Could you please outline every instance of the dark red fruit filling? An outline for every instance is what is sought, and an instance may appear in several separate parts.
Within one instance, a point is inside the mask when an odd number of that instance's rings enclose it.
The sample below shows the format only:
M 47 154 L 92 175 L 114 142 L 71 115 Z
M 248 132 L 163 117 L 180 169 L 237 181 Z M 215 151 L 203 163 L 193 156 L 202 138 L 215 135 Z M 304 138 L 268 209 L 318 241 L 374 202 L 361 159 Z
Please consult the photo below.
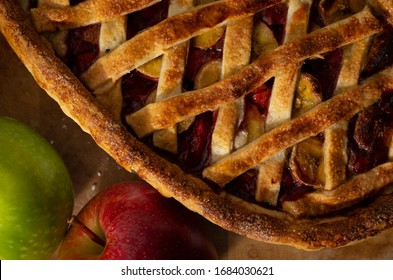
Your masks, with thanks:
M 198 116 L 188 130 L 183 132 L 178 135 L 178 160 L 186 171 L 194 173 L 199 173 L 207 166 L 211 164 L 211 139 L 215 121 L 215 117 L 213 112 L 208 111 Z
M 256 181 L 258 174 L 258 170 L 256 169 L 252 169 L 248 171 L 239 176 L 233 180 L 225 186 L 225 190 L 229 193 L 251 203 L 257 203 L 255 199 L 256 187 Z
M 393 41 L 392 30 L 386 30 L 380 34 L 375 35 L 372 40 L 367 58 L 364 69 L 362 74 L 362 78 L 364 79 L 382 70 L 388 66 L 393 64 Z
M 350 121 L 348 133 L 348 158 L 349 162 L 348 167 L 348 175 L 351 176 L 368 171 L 374 167 L 387 161 L 389 147 L 393 130 L 393 92 L 385 93 L 382 99 L 377 103 L 369 107 L 352 118 Z
M 130 14 L 127 18 L 127 39 L 134 37 L 137 33 L 144 29 L 154 25 L 160 22 L 166 18 L 168 14 L 169 0 L 161 0 L 161 1 L 151 6 L 139 11 Z
M 283 202 L 288 201 L 292 201 L 296 200 L 300 198 L 304 195 L 313 191 L 314 189 L 313 187 L 305 185 L 294 179 L 288 166 L 283 171 L 282 181 L 281 181 L 279 197 L 278 205 L 281 206 Z
M 100 24 L 96 24 L 74 29 L 69 31 L 66 43 L 67 43 L 67 53 L 65 59 L 71 70 L 78 76 L 87 70 L 97 59 L 99 55 L 99 44 Z
M 123 119 L 127 115 L 132 113 L 142 108 L 147 104 L 152 93 L 157 87 L 158 80 L 150 78 L 135 70 L 131 72 L 122 77 L 122 90 L 123 102 L 122 113 Z
M 248 106 L 247 104 L 251 104 L 257 108 L 262 118 L 265 119 L 267 115 L 269 106 L 272 89 L 274 81 L 274 78 L 273 78 L 261 86 L 256 90 L 245 97 L 246 103 L 246 106 Z

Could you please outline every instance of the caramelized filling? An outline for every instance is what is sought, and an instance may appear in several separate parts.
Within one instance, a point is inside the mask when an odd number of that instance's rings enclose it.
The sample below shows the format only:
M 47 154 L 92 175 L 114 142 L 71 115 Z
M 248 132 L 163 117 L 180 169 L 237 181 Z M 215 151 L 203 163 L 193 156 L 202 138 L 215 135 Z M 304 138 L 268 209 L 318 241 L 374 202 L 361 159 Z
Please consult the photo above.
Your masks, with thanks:
M 180 164 L 185 170 L 196 174 L 200 174 L 204 168 L 211 163 L 211 141 L 215 120 L 215 113 L 208 111 L 196 117 L 196 118 L 192 125 L 185 131 L 178 135 L 178 160 Z
M 272 31 L 278 43 L 282 45 L 285 32 L 285 26 L 287 17 L 288 7 L 284 2 L 280 4 L 276 5 L 266 9 L 258 13 L 254 17 L 254 22 L 260 21 L 265 23 Z
M 148 104 L 153 92 L 157 87 L 157 80 L 146 76 L 134 69 L 133 71 L 125 75 L 122 79 L 122 93 L 123 99 L 122 110 L 122 114 L 123 120 L 126 115 L 134 112 L 138 110 Z
M 364 69 L 362 75 L 362 80 L 393 64 L 393 40 L 392 36 L 386 34 L 391 31 L 386 30 L 380 34 L 375 35 L 370 45 L 369 52 L 366 60 Z
M 317 59 L 310 59 L 306 61 L 302 68 L 302 72 L 309 73 L 315 77 L 319 81 L 319 85 L 322 92 L 323 100 L 326 100 L 332 97 L 334 93 L 334 89 L 336 88 L 338 78 L 342 64 L 343 52 L 341 48 L 323 55 L 323 58 Z
M 134 37 L 137 33 L 144 29 L 154 25 L 158 23 L 166 18 L 168 14 L 169 0 L 161 0 L 161 1 L 142 10 L 134 12 L 127 16 L 127 39 Z
M 236 178 L 226 185 L 225 190 L 229 193 L 242 199 L 248 202 L 255 203 L 257 203 L 255 199 L 256 185 L 256 179 L 258 174 L 258 170 L 254 169 L 250 169 L 250 170 L 244 173 Z
M 65 58 L 66 62 L 72 71 L 78 76 L 87 70 L 97 59 L 99 55 L 99 44 L 100 24 L 95 24 L 76 29 L 70 30 L 67 37 L 67 53 Z
M 194 46 L 190 46 L 188 57 L 187 64 L 183 81 L 183 86 L 184 90 L 189 91 L 196 89 L 194 84 L 195 78 L 201 67 L 212 61 L 217 60 L 222 58 L 223 45 L 224 39 L 223 35 L 218 42 L 212 46 L 206 49 L 202 49 Z
M 98 58 L 100 50 L 99 47 L 99 40 L 101 24 L 95 24 L 87 26 L 78 28 L 70 30 L 67 35 L 66 42 L 67 52 L 64 58 L 65 62 L 70 68 L 74 73 L 75 75 L 79 76 L 89 68 Z M 70 6 L 73 6 L 85 1 L 86 0 L 70 0 Z M 36 3 L 38 1 L 32 0 Z
M 255 91 L 249 94 L 245 97 L 246 105 L 246 107 L 253 106 L 255 106 L 263 119 L 265 119 L 267 115 L 268 111 L 269 103 L 273 85 L 274 79 L 273 77 L 272 79 L 267 82 L 260 87 Z
M 348 175 L 351 176 L 368 171 L 374 167 L 387 161 L 388 157 L 388 152 L 393 130 L 393 92 L 389 92 L 384 94 L 383 98 L 377 103 L 367 108 L 355 116 L 350 120 L 348 134 L 348 157 L 349 161 L 348 168 Z
M 304 195 L 313 191 L 314 189 L 313 187 L 305 185 L 298 181 L 294 179 L 294 178 L 288 166 L 287 168 L 284 168 L 282 180 L 280 188 L 279 199 L 278 206 L 279 206 L 285 201 L 292 201 L 296 200 L 300 198 Z

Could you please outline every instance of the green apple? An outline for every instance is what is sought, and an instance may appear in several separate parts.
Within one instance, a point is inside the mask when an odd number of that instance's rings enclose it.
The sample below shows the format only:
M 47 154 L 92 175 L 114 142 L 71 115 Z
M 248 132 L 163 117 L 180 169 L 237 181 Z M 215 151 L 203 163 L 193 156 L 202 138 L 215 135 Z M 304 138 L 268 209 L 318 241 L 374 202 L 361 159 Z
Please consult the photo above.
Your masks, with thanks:
M 10 118 L 0 117 L 0 259 L 48 259 L 54 253 L 64 236 L 68 225 L 67 221 L 72 214 L 74 199 L 72 183 L 69 173 L 64 163 L 53 147 L 41 136 L 28 126 Z

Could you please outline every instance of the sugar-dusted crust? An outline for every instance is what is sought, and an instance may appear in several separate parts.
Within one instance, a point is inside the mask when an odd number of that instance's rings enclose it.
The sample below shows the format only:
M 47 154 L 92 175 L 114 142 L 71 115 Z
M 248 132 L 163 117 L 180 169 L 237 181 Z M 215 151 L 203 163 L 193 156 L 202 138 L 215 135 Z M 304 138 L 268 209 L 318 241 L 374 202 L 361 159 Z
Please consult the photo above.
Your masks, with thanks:
M 295 219 L 292 215 L 281 212 L 266 209 L 256 205 L 247 203 L 224 192 L 215 192 L 201 180 L 185 173 L 178 167 L 160 157 L 128 133 L 126 129 L 101 107 L 91 94 L 56 56 L 51 48 L 34 30 L 31 23 L 21 9 L 11 0 L 0 0 L 0 30 L 41 87 L 55 100 L 59 103 L 64 112 L 79 124 L 81 128 L 92 136 L 96 142 L 122 166 L 129 171 L 136 171 L 140 177 L 150 183 L 164 195 L 173 197 L 192 210 L 199 213 L 208 219 L 224 228 L 255 239 L 274 243 L 287 244 L 305 249 L 317 249 L 342 246 L 363 240 L 393 226 L 393 194 L 386 193 L 371 201 L 366 205 L 346 212 L 333 218 L 309 219 Z
M 57 28 L 64 29 L 69 29 L 110 20 L 117 17 L 139 10 L 149 5 L 152 5 L 160 0 L 140 0 L 136 1 L 128 0 L 119 0 L 115 1 L 109 0 L 104 0 L 94 1 L 90 0 L 81 3 L 75 6 L 53 7 L 43 5 L 38 8 L 32 9 L 32 16 L 34 19 L 35 27 L 39 32 L 46 31 L 53 31 Z

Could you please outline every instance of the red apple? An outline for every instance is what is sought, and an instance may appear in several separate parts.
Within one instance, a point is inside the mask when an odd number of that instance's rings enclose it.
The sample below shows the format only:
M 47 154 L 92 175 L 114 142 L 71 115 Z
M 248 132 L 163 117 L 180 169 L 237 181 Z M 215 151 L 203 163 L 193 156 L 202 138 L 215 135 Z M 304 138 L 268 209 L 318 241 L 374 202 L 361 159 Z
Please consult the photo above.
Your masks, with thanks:
M 177 201 L 163 197 L 152 187 L 144 182 L 125 182 L 110 187 L 98 194 L 87 203 L 76 217 L 65 237 L 59 249 L 57 258 L 62 259 L 213 259 L 217 258 L 217 252 L 213 243 L 206 235 L 200 223 L 200 217 L 182 206 Z

